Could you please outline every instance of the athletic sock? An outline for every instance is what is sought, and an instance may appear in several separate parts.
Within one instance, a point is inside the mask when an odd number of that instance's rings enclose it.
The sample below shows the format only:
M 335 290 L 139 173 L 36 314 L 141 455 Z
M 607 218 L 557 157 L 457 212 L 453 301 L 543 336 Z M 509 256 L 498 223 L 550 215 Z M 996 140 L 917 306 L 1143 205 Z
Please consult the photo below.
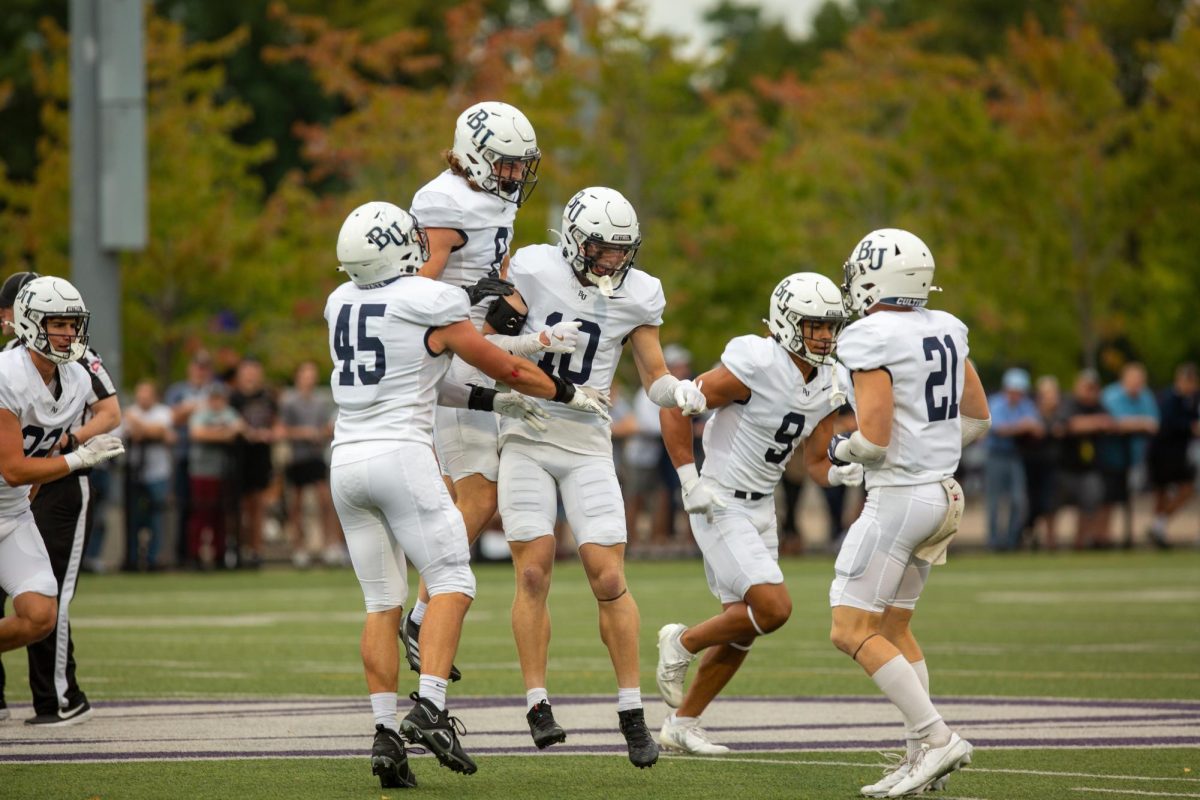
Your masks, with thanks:
M 370 700 L 376 726 L 380 725 L 399 734 L 399 728 L 397 718 L 397 695 L 393 692 L 370 693 Z
M 422 673 L 419 678 L 418 696 L 434 704 L 438 710 L 444 710 L 446 706 L 446 690 L 448 683 L 447 679 L 428 674 Z
M 920 748 L 921 741 L 919 732 L 911 729 L 906 729 L 906 750 L 910 761 L 913 759 Z M 923 658 L 920 662 L 909 662 L 916 673 L 925 692 L 929 695 L 929 674 L 926 662 Z
M 920 737 L 934 747 L 942 746 L 949 738 L 949 732 L 925 691 L 915 670 L 902 655 L 897 655 L 881 667 L 872 675 L 872 679 L 889 700 L 899 709 L 905 720 L 907 729 L 919 733 Z
M 631 688 L 618 688 L 618 712 L 642 708 L 643 706 L 641 695 L 640 687 L 635 687 Z
M 428 605 L 426 602 L 417 599 L 412 608 L 410 614 L 410 618 L 414 624 L 418 625 L 422 624 Z
M 531 709 L 543 701 L 549 702 L 547 690 L 543 687 L 532 688 L 526 691 L 526 703 L 527 709 Z

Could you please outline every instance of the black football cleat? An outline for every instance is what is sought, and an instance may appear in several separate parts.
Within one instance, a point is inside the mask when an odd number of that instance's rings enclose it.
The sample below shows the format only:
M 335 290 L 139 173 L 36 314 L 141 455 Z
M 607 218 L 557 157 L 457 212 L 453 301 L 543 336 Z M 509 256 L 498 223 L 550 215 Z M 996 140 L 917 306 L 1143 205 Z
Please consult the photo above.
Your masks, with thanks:
M 554 744 L 563 742 L 567 739 L 565 730 L 555 721 L 549 701 L 543 700 L 533 707 L 527 712 L 527 720 L 534 743 L 539 750 L 544 749 Z
M 475 773 L 478 767 L 462 748 L 457 735 L 467 733 L 464 725 L 455 717 L 450 716 L 446 710 L 439 710 L 430 702 L 414 692 L 409 697 L 415 701 L 413 709 L 401 722 L 401 731 L 409 742 L 426 748 L 433 753 L 442 765 L 454 771 L 469 775 Z
M 638 708 L 618 712 L 620 729 L 627 742 L 629 761 L 640 769 L 651 767 L 657 762 L 659 754 L 659 748 L 646 726 L 644 715 L 644 709 Z
M 411 670 L 419 674 L 421 673 L 421 664 L 419 644 L 420 625 L 411 620 L 411 611 L 405 615 L 400 634 L 400 639 L 403 645 L 406 660 Z M 457 667 L 452 664 L 448 678 L 452 683 L 460 680 L 462 676 Z
M 406 751 L 402 740 L 399 734 L 381 725 L 376 725 L 376 731 L 371 755 L 372 773 L 380 778 L 381 788 L 412 788 L 417 786 L 417 781 L 409 766 Z

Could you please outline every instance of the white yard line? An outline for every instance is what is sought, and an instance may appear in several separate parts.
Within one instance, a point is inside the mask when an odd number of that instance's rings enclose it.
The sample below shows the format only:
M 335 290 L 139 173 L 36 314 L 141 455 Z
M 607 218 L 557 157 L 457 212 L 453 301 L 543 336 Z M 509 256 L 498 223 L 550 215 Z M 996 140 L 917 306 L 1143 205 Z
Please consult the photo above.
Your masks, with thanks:
M 1174 793 L 1116 789 L 1085 787 L 1072 787 L 1072 791 L 1080 792 L 1143 796 L 1160 797 L 1195 798 L 1200 798 L 1200 794 L 1194 793 Z
M 1118 775 L 1077 772 L 1012 769 L 969 766 L 963 769 L 967 772 L 1028 775 L 1056 777 L 1075 777 L 1092 779 L 1167 782 L 1183 782 L 1195 784 L 1200 789 L 1200 778 L 1184 778 Z M 762 764 L 787 765 L 857 767 L 881 767 L 885 765 L 880 762 L 854 762 L 819 760 L 767 759 L 757 758 L 736 758 L 738 762 Z M 672 754 L 670 759 L 711 761 L 715 758 Z M 1200 797 L 1200 794 L 1182 794 L 1176 796 L 1187 797 Z M 1125 791 L 1104 789 L 1099 791 Z

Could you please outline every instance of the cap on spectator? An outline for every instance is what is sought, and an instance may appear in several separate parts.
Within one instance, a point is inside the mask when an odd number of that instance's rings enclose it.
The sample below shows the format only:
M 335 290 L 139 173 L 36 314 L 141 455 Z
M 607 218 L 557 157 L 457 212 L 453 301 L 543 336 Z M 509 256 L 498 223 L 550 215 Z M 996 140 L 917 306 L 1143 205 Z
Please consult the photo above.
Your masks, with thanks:
M 666 346 L 663 351 L 665 363 L 669 365 L 675 364 L 686 365 L 691 363 L 691 354 L 687 349 L 680 345 L 672 343 Z
M 1030 388 L 1030 375 L 1025 369 L 1013 367 L 1007 370 L 1004 374 L 1002 380 L 1003 390 L 1010 391 L 1028 392 Z

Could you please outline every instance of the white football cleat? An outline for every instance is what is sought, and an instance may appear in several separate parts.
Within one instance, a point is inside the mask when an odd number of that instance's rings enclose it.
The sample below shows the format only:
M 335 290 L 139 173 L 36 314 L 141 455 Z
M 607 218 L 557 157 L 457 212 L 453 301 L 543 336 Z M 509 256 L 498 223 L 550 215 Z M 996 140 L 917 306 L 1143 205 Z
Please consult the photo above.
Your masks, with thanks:
M 684 684 L 688 668 L 695 655 L 686 653 L 679 641 L 680 636 L 688 628 L 684 624 L 675 624 L 663 625 L 658 634 L 658 644 L 659 656 L 656 671 L 656 681 L 664 702 L 672 708 L 678 708 L 684 698 Z
M 660 732 L 659 744 L 668 749 L 698 755 L 721 755 L 731 752 L 729 747 L 714 743 L 710 740 L 707 733 L 699 724 L 699 719 L 693 719 L 686 722 L 678 721 L 673 713 L 665 720 Z
M 899 797 L 920 793 L 933 786 L 939 779 L 970 763 L 973 750 L 972 745 L 956 733 L 952 733 L 949 742 L 940 748 L 930 748 L 928 744 L 922 744 L 908 772 L 888 793 L 887 797 Z

